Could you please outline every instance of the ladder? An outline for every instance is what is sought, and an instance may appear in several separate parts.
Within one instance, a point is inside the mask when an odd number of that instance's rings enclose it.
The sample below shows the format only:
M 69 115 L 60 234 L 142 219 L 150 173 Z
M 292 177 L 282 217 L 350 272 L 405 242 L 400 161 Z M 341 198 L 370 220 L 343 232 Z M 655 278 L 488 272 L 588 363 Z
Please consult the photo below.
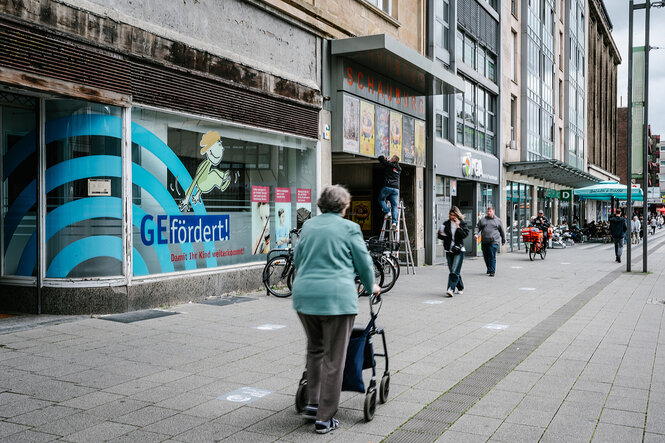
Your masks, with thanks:
M 404 204 L 402 200 L 400 200 L 398 207 L 399 220 L 393 229 L 392 219 L 384 217 L 383 224 L 380 233 L 379 240 L 382 241 L 386 240 L 398 243 L 401 249 L 402 242 L 404 245 L 404 250 L 407 274 L 411 273 L 416 274 L 415 267 L 406 224 L 406 220 L 404 214 Z M 394 253 L 399 260 L 399 251 Z M 403 229 L 404 239 L 401 239 L 401 233 Z

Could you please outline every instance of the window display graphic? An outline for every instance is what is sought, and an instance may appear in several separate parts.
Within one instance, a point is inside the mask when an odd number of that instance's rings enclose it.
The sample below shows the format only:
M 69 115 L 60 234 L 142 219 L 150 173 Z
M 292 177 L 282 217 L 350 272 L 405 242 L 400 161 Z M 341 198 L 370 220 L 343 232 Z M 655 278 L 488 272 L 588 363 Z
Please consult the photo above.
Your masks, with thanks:
M 275 239 L 276 247 L 280 249 L 284 249 L 288 248 L 290 240 L 289 236 L 289 232 L 291 229 L 291 211 L 292 207 L 291 202 L 291 188 L 275 188 L 275 215 L 276 213 Z
M 344 142 L 343 147 L 344 151 L 349 152 L 359 152 L 359 99 L 344 94 L 343 109 L 343 138 Z
M 311 189 L 307 189 L 298 188 L 296 191 L 297 208 L 296 212 L 297 216 L 297 228 L 301 229 L 304 222 L 311 218 Z
M 402 161 L 406 163 L 413 164 L 415 163 L 415 148 L 414 131 L 415 129 L 414 124 L 415 120 L 411 117 L 405 115 L 403 118 L 403 147 L 402 151 L 403 155 Z
M 402 114 L 398 113 L 399 112 L 390 111 L 390 157 L 397 155 L 401 160 L 402 156 Z
M 269 187 L 265 186 L 251 186 L 252 216 L 252 236 L 253 240 L 252 247 L 252 255 L 265 254 L 270 251 L 270 220 Z
M 415 124 L 415 164 L 418 166 L 425 167 L 425 122 L 416 119 Z
M 373 156 L 374 154 L 375 133 L 374 124 L 375 120 L 374 109 L 374 105 L 364 101 L 360 101 L 360 117 L 361 121 L 360 142 L 360 153 L 366 155 Z
M 185 192 L 185 196 L 179 205 L 181 211 L 186 212 L 190 210 L 190 197 L 192 203 L 197 204 L 200 202 L 202 192 L 208 194 L 212 189 L 217 188 L 224 192 L 228 187 L 230 183 L 230 171 L 222 171 L 216 168 L 220 163 L 223 157 L 224 149 L 219 132 L 214 131 L 210 131 L 202 136 L 200 144 L 201 149 L 200 154 L 206 157 L 197 168 L 195 176 L 191 184 Z
M 390 112 L 385 108 L 376 105 L 375 120 L 375 154 L 377 157 L 382 155 L 386 157 L 390 157 Z
M 371 201 L 352 201 L 351 207 L 352 217 L 352 221 L 353 221 L 360 225 L 362 231 L 369 231 L 371 228 Z

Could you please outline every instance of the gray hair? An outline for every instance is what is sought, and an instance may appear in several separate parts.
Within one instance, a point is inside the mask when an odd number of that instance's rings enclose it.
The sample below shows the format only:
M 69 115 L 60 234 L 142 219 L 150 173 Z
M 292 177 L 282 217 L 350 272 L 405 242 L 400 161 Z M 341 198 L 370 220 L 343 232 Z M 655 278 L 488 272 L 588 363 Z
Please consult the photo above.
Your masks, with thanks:
M 340 213 L 350 204 L 351 196 L 347 189 L 340 185 L 331 185 L 325 187 L 321 193 L 317 201 L 317 205 L 322 213 L 332 212 L 333 213 Z

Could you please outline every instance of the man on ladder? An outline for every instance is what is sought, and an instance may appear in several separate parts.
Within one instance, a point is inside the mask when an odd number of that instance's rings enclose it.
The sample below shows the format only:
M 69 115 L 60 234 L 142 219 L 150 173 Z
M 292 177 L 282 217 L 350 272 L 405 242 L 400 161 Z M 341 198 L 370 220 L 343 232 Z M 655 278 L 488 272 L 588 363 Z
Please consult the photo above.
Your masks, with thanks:
M 384 185 L 379 194 L 379 202 L 384 214 L 384 220 L 392 217 L 392 227 L 394 230 L 397 226 L 398 220 L 399 182 L 401 170 L 399 163 L 399 157 L 394 154 L 389 162 L 382 154 L 377 160 L 384 166 Z M 389 208 L 386 202 L 389 198 L 391 207 Z

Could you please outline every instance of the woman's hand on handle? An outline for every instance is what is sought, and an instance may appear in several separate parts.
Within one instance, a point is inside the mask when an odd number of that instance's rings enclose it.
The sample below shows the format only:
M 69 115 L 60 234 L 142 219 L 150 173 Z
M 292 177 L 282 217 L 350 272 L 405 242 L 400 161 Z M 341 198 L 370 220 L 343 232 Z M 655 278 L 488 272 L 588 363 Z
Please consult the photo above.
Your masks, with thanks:
M 379 285 L 375 284 L 374 283 L 373 290 L 373 295 L 379 295 L 381 292 L 381 287 Z

